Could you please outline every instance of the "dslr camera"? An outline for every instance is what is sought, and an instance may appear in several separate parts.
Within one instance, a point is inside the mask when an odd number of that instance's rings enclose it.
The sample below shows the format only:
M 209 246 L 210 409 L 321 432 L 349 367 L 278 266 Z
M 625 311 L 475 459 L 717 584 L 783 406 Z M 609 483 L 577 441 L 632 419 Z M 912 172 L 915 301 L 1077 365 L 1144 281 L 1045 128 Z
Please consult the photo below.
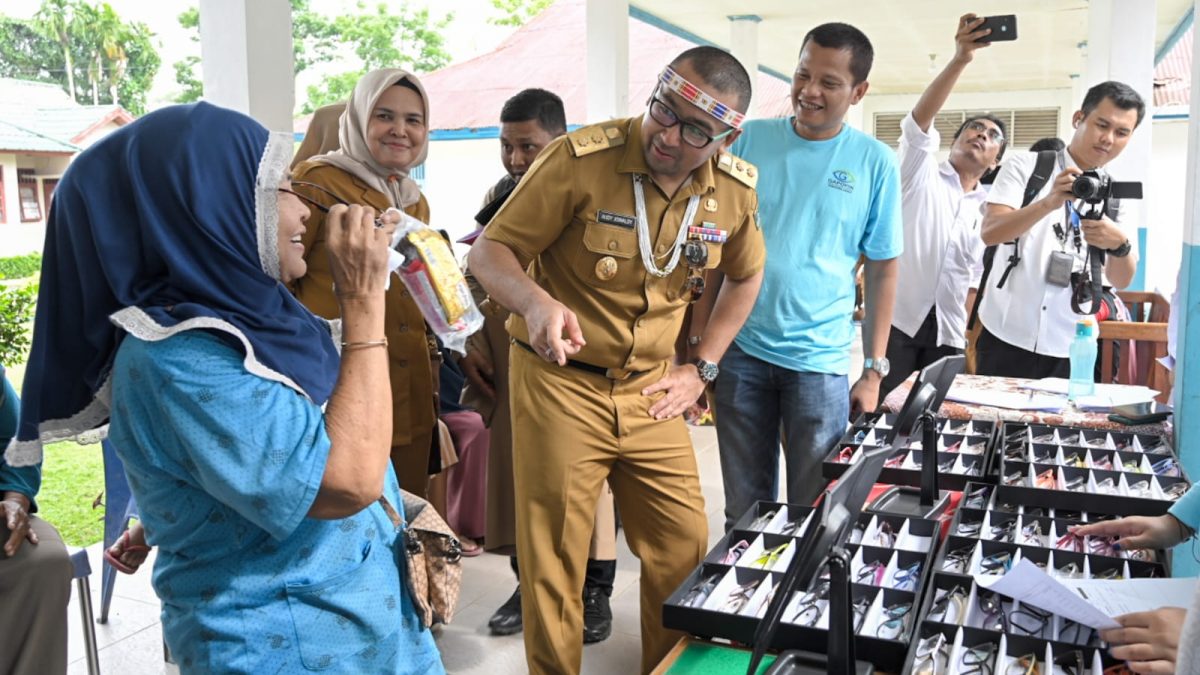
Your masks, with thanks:
M 1090 170 L 1082 173 L 1076 177 L 1072 186 L 1072 194 L 1090 208 L 1079 209 L 1080 218 L 1099 220 L 1107 210 L 1109 199 L 1142 199 L 1142 184 L 1138 182 L 1127 182 L 1113 181 L 1107 173 Z

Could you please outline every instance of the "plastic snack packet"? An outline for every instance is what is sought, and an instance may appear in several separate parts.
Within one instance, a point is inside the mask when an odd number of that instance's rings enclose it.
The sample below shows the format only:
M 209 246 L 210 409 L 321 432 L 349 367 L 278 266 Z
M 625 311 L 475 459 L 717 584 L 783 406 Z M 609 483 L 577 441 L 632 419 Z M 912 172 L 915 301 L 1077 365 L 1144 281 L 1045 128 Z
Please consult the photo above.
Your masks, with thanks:
M 437 232 L 421 221 L 399 210 L 388 209 L 399 213 L 399 223 L 392 237 L 392 250 L 389 254 L 389 270 L 396 273 L 409 291 L 426 321 L 446 348 L 465 354 L 466 339 L 483 325 L 483 317 L 473 299 L 465 279 L 446 240 Z

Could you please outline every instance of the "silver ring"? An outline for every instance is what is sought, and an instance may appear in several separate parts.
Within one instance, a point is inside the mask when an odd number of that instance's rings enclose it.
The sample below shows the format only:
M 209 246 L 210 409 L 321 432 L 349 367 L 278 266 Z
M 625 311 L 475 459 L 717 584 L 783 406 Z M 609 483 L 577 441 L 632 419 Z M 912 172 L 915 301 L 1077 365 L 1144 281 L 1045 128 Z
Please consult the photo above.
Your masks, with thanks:
M 554 349 L 551 347 L 545 350 L 545 357 L 548 359 L 555 360 L 555 354 Z

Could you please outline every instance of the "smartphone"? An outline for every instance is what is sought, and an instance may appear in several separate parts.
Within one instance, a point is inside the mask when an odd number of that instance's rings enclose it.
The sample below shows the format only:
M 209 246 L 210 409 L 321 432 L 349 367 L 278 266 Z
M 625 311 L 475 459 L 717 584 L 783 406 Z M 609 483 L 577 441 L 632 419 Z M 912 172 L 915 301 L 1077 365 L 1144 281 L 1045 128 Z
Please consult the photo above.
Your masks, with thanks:
M 976 40 L 978 42 L 1012 41 L 1017 39 L 1016 15 L 1009 15 L 1002 15 L 985 17 L 983 23 L 975 31 L 979 31 L 991 28 L 991 33 Z

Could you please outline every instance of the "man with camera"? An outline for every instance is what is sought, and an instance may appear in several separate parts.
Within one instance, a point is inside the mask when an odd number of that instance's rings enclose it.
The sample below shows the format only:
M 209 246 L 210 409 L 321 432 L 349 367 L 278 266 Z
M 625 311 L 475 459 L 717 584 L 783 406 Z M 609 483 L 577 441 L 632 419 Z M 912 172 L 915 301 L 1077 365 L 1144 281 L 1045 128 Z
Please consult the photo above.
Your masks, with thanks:
M 1070 377 L 1069 348 L 1078 316 L 1092 308 L 1100 284 L 1124 289 L 1132 280 L 1138 259 L 1130 238 L 1115 218 L 1114 199 L 1129 185 L 1110 181 L 1103 168 L 1120 154 L 1146 113 L 1143 100 L 1129 85 L 1109 80 L 1089 89 L 1080 108 L 1073 116 L 1074 135 L 1039 184 L 1038 153 L 1021 153 L 1006 160 L 988 197 L 981 233 L 985 245 L 997 246 L 993 267 L 982 285 L 979 313 L 983 328 L 977 344 L 977 374 L 1031 378 Z

